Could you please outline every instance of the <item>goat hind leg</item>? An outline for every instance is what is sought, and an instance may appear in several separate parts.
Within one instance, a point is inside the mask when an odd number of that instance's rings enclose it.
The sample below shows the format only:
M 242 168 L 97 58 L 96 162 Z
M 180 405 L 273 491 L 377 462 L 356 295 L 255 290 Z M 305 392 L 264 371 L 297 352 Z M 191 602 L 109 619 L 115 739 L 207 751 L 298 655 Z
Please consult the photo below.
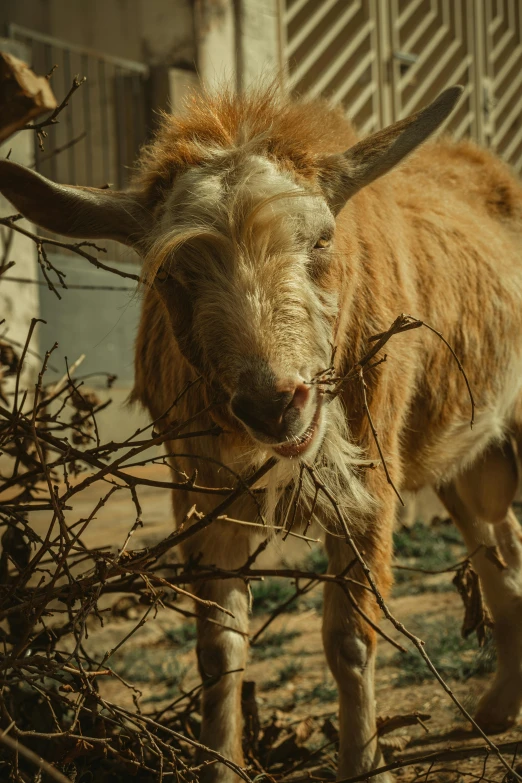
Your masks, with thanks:
M 516 723 L 522 707 L 522 545 L 519 524 L 511 508 L 505 519 L 494 527 L 495 539 L 503 559 L 507 567 L 500 577 L 506 594 L 500 598 L 503 603 L 500 611 L 494 612 L 498 665 L 496 677 L 491 688 L 480 701 L 476 717 L 477 721 L 483 728 L 500 731 Z M 493 606 L 493 598 L 488 602 Z
M 492 685 L 479 702 L 475 719 L 484 730 L 492 732 L 504 730 L 516 722 L 522 705 L 522 547 L 520 526 L 510 506 L 517 488 L 517 469 L 510 442 L 490 448 L 475 464 L 451 484 L 446 485 L 439 490 L 439 495 L 462 533 L 469 551 L 477 553 L 472 557 L 473 566 L 479 575 L 483 591 L 494 622 L 494 635 L 497 651 L 497 669 Z M 487 547 L 497 547 L 506 567 L 502 568 L 488 555 Z

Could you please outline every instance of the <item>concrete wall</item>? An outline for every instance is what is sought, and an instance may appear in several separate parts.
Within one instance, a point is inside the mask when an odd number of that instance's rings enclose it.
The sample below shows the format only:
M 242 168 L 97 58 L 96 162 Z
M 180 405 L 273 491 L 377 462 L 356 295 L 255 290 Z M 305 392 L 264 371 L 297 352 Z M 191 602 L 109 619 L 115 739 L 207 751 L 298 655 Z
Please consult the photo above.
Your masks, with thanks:
M 239 5 L 239 14 L 237 22 L 239 31 L 238 40 L 238 85 L 241 90 L 269 81 L 275 81 L 282 84 L 282 69 L 279 12 L 278 0 L 243 0 Z
M 14 23 L 77 45 L 87 47 L 115 56 L 146 63 L 152 66 L 182 67 L 192 69 L 198 66 L 203 79 L 212 82 L 225 76 L 232 81 L 236 79 L 239 67 L 239 80 L 247 85 L 261 73 L 274 73 L 279 66 L 278 0 L 91 0 L 84 2 L 65 0 L 3 0 L 0 4 L 0 35 L 6 35 L 9 23 Z
M 241 91 L 262 82 L 280 80 L 282 69 L 281 55 L 278 0 L 195 0 L 195 20 L 197 33 L 198 69 L 203 83 L 212 89 L 227 84 Z
M 41 349 L 47 349 L 53 344 L 56 335 L 60 335 L 59 346 L 53 356 L 53 365 L 57 366 L 56 376 L 61 376 L 65 370 L 65 357 L 70 365 L 81 355 L 85 355 L 80 374 L 106 372 L 117 376 L 119 386 L 130 387 L 133 381 L 133 351 L 141 300 L 133 281 L 93 267 L 85 260 L 77 256 L 53 254 L 53 262 L 66 276 L 67 290 L 60 290 L 61 300 L 43 284 L 40 288 L 40 312 L 47 325 L 41 327 Z M 105 386 L 105 378 L 101 376 L 88 381 L 91 386 Z M 132 264 L 119 264 L 118 268 L 136 274 L 137 268 Z M 39 272 L 39 281 L 44 284 L 43 274 Z
M 85 387 L 94 389 L 102 403 L 111 398 L 112 404 L 96 417 L 102 440 L 121 440 L 149 422 L 148 414 L 138 406 L 128 406 L 127 401 L 134 379 L 134 344 L 140 315 L 141 299 L 134 282 L 95 268 L 83 259 L 75 256 L 55 255 L 52 260 L 67 276 L 68 291 L 61 291 L 61 301 L 44 286 L 40 286 L 40 314 L 47 323 L 40 328 L 40 342 L 42 350 L 48 349 L 57 340 L 59 345 L 52 357 L 52 367 L 47 376 L 49 380 L 58 380 L 66 371 L 66 361 L 70 367 L 80 356 L 85 356 L 74 378 L 84 378 Z M 137 270 L 135 264 L 119 264 L 118 267 L 135 274 Z M 107 373 L 118 377 L 107 389 Z M 38 279 L 43 282 L 41 272 Z
M 91 0 L 84 2 L 65 0 L 3 0 L 0 4 L 0 34 L 6 35 L 8 23 L 14 23 L 77 45 L 87 47 L 115 56 L 148 63 L 193 67 L 196 57 L 192 4 L 191 0 Z
M 237 83 L 237 28 L 236 3 L 232 0 L 195 0 L 195 24 L 197 35 L 198 63 L 198 71 L 202 82 L 207 88 L 214 89 L 226 83 L 235 89 Z

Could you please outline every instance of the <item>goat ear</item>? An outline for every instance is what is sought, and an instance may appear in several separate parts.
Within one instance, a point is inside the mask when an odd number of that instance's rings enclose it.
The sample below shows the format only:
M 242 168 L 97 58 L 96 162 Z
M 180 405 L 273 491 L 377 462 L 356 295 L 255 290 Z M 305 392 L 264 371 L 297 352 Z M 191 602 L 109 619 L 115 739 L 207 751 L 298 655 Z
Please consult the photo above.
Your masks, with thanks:
M 0 191 L 26 218 L 49 231 L 67 236 L 85 239 L 112 239 L 133 247 L 139 246 L 145 234 L 146 210 L 140 203 L 138 195 L 134 193 L 86 187 L 59 185 L 31 170 L 7 160 L 0 160 Z
M 420 111 L 364 139 L 343 153 L 329 156 L 323 162 L 321 180 L 321 184 L 333 211 L 336 215 L 347 201 L 362 188 L 388 172 L 431 135 L 451 113 L 463 91 L 462 86 L 453 86 L 440 94 L 435 101 Z

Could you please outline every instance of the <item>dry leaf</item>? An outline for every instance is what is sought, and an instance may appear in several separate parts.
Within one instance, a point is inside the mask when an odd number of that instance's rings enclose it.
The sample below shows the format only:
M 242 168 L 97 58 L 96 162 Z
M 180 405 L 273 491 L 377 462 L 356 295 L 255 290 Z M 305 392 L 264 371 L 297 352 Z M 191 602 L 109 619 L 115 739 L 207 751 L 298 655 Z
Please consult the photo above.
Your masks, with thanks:
M 385 737 L 379 738 L 379 745 L 382 750 L 391 751 L 403 751 L 411 741 L 411 735 L 401 735 L 399 736 L 389 737 Z
M 47 78 L 34 74 L 25 62 L 5 52 L 0 52 L 0 106 L 2 107 L 0 125 L 0 142 L 6 139 L 33 119 L 56 108 L 56 101 Z
M 303 720 L 296 726 L 295 731 L 296 743 L 299 745 L 303 744 L 311 735 L 314 729 L 314 723 L 313 718 L 310 717 Z
M 483 601 L 483 597 L 478 575 L 473 569 L 470 562 L 466 561 L 462 567 L 458 569 L 452 582 L 456 587 L 462 599 L 465 609 L 465 613 L 461 631 L 463 638 L 467 638 L 471 633 L 476 632 L 478 643 L 481 648 L 484 645 L 486 637 L 486 627 L 490 627 L 492 623 L 491 619 Z
M 94 745 L 82 739 L 78 739 L 75 744 L 75 745 L 66 755 L 61 762 L 62 764 L 66 764 L 94 749 Z
M 430 714 L 413 711 L 412 713 L 400 714 L 393 716 L 381 717 L 380 715 L 377 719 L 377 732 L 380 737 L 398 729 L 414 725 L 418 725 L 422 722 L 430 720 L 431 716 Z

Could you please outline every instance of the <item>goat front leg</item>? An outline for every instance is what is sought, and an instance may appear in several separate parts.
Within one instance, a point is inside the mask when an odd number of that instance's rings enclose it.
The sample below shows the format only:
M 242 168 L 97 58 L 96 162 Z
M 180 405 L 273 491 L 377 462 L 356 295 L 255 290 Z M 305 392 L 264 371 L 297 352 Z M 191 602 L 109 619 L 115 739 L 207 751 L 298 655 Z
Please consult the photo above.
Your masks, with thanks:
M 378 744 L 376 724 L 374 685 L 374 672 L 376 645 L 376 635 L 371 627 L 356 610 L 346 593 L 338 584 L 326 583 L 323 621 L 323 642 L 328 663 L 339 689 L 339 727 L 340 741 L 338 771 L 338 779 L 362 774 L 384 764 Z M 387 524 L 372 529 L 372 536 L 359 541 L 359 546 L 381 592 L 386 593 L 390 585 L 391 535 L 391 518 Z M 353 550 L 343 539 L 328 535 L 325 543 L 329 562 L 329 574 L 342 575 L 354 560 Z M 374 621 L 378 621 L 378 609 L 373 593 L 352 586 L 348 587 L 359 608 Z M 367 582 L 359 567 L 351 567 L 347 575 L 363 583 Z M 387 774 L 371 777 L 377 783 L 391 783 L 392 777 Z M 388 531 L 387 536 L 389 540 L 371 540 L 378 535 L 383 535 L 384 530 Z
M 238 579 L 204 581 L 194 587 L 194 593 L 201 599 L 215 603 L 232 613 L 232 617 L 216 608 L 197 603 L 197 649 L 198 665 L 203 684 L 201 701 L 202 717 L 200 743 L 239 765 L 243 765 L 241 693 L 243 676 L 248 650 L 248 593 L 245 581 Z M 211 565 L 226 569 L 234 569 L 243 565 L 247 559 L 249 551 L 249 538 L 223 523 L 216 522 L 210 528 L 188 540 L 184 548 L 185 556 L 196 558 L 200 564 Z M 236 783 L 240 778 L 227 766 L 220 762 L 210 764 L 202 770 L 199 780 L 205 783 Z M 201 751 L 196 758 L 198 763 L 212 760 L 212 755 Z

